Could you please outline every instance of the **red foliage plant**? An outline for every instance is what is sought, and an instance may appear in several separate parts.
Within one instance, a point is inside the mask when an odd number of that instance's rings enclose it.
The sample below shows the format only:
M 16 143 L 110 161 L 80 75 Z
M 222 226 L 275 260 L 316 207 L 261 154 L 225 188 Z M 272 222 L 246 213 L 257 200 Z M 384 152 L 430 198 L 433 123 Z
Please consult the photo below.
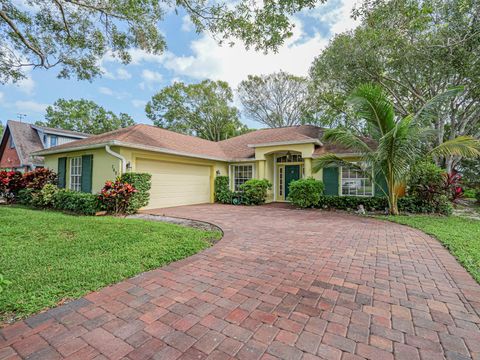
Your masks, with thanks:
M 117 179 L 115 182 L 111 181 L 107 181 L 104 186 L 100 192 L 99 197 L 99 201 L 102 203 L 103 207 L 107 212 L 115 214 L 126 214 L 128 206 L 131 198 L 137 191 L 133 185 L 123 182 Z
M 25 188 L 25 181 L 21 172 L 17 171 L 0 171 L 0 197 L 4 197 L 8 202 L 13 202 L 15 197 L 21 189 Z
M 455 170 L 454 170 L 450 173 L 445 173 L 444 175 L 445 187 L 445 191 L 446 191 L 449 198 L 452 202 L 454 202 L 463 196 L 463 190 L 461 186 L 461 184 L 462 176 Z
M 56 184 L 57 179 L 57 175 L 52 170 L 45 168 L 36 168 L 35 170 L 28 172 L 23 175 L 25 182 L 25 187 L 30 188 L 36 190 L 40 190 L 47 184 Z

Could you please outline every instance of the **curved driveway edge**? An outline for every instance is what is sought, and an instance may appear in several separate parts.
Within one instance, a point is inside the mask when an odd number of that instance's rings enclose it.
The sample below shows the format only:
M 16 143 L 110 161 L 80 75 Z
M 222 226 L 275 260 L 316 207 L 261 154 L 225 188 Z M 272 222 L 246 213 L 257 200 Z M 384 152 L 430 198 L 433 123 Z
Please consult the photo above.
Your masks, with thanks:
M 401 225 L 365 218 L 327 212 L 296 210 L 280 205 L 268 205 L 257 207 L 238 207 L 223 205 L 199 205 L 149 211 L 156 214 L 212 222 L 224 230 L 224 238 L 214 246 L 191 257 L 106 288 L 71 303 L 32 317 L 0 330 L 0 359 L 26 358 L 129 359 L 363 359 L 478 359 L 480 355 L 479 305 L 480 287 L 438 241 L 418 231 Z

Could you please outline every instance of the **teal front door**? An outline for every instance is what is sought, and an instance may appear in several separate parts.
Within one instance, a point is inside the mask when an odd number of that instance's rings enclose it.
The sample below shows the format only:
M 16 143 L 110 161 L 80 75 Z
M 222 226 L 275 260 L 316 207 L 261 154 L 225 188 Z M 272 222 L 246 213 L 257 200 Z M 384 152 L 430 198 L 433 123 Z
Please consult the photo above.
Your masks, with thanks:
M 289 193 L 289 186 L 290 182 L 296 180 L 300 179 L 300 165 L 286 165 L 285 168 L 285 189 L 284 194 L 285 192 L 285 198 L 286 200 Z

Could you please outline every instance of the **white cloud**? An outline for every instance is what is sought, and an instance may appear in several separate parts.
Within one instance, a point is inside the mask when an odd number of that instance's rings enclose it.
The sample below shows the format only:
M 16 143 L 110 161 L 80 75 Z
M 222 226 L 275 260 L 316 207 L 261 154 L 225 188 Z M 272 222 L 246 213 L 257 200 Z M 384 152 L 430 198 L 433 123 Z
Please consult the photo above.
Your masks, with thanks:
M 210 78 L 216 80 L 225 80 L 235 87 L 250 74 L 266 74 L 276 71 L 283 70 L 290 73 L 303 76 L 307 74 L 309 68 L 314 58 L 329 41 L 316 32 L 313 36 L 307 37 L 300 22 L 296 20 L 296 26 L 294 34 L 278 52 L 266 54 L 252 50 L 246 50 L 242 44 L 237 44 L 231 47 L 218 45 L 207 33 L 191 43 L 192 56 L 176 56 L 172 53 L 166 54 L 164 66 L 178 76 L 186 76 L 196 79 Z
M 139 108 L 144 108 L 147 103 L 147 101 L 139 99 L 133 99 L 131 102 L 134 107 Z
M 28 100 L 24 101 L 20 100 L 15 102 L 15 106 L 17 110 L 21 113 L 27 112 L 28 113 L 44 113 L 45 109 L 49 106 L 48 104 L 40 103 L 34 101 Z
M 2 92 L 0 92 L 0 103 L 3 103 L 4 99 L 4 93 Z
M 98 88 L 98 89 L 100 93 L 106 95 L 111 96 L 115 95 L 114 94 L 113 90 L 107 87 L 102 87 L 104 86 Z
M 124 68 L 120 67 L 116 69 L 116 70 L 112 72 L 108 71 L 105 67 L 102 66 L 102 70 L 104 74 L 104 77 L 109 79 L 116 80 L 126 80 L 131 78 L 133 76 Z
M 182 17 L 182 25 L 181 27 L 182 31 L 187 32 L 193 31 L 195 27 L 191 20 L 190 21 L 190 16 L 186 15 Z
M 25 78 L 20 80 L 12 85 L 13 86 L 15 87 L 20 91 L 28 95 L 33 95 L 35 86 L 35 81 L 34 81 L 29 73 L 27 73 Z
M 302 12 L 307 16 L 312 17 L 320 22 L 320 23 L 328 25 L 332 35 L 338 34 L 353 29 L 360 24 L 360 19 L 352 19 L 352 10 L 359 4 L 358 0 L 335 0 L 326 3 L 315 8 Z
M 163 76 L 161 73 L 147 69 L 143 69 L 141 76 L 144 81 L 142 81 L 139 85 L 141 89 L 143 89 L 147 88 L 152 90 L 154 88 L 155 84 L 161 83 L 163 80 Z

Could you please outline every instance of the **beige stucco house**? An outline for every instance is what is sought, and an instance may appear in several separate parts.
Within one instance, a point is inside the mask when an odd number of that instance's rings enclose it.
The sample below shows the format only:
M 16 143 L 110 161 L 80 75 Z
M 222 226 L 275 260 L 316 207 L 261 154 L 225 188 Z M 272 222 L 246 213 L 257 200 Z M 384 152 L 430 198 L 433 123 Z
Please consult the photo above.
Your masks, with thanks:
M 321 154 L 329 151 L 345 157 L 351 157 L 355 155 L 344 149 L 321 142 L 323 128 L 308 125 L 258 130 L 220 142 L 215 142 L 177 133 L 149 125 L 139 124 L 134 126 L 83 139 L 35 153 L 44 157 L 46 166 L 56 171 L 59 176 L 59 185 L 73 190 L 89 192 L 99 192 L 106 180 L 111 180 L 125 172 L 146 172 L 152 174 L 152 185 L 149 208 L 156 208 L 214 202 L 214 180 L 216 176 L 225 175 L 229 176 L 231 189 L 236 191 L 240 185 L 251 178 L 268 179 L 274 186 L 269 193 L 267 201 L 285 201 L 288 194 L 288 186 L 291 181 L 304 177 L 312 177 L 324 181 L 326 194 L 335 195 L 374 196 L 378 190 L 368 177 L 350 170 L 338 168 L 327 168 L 317 173 L 312 173 L 312 161 Z

